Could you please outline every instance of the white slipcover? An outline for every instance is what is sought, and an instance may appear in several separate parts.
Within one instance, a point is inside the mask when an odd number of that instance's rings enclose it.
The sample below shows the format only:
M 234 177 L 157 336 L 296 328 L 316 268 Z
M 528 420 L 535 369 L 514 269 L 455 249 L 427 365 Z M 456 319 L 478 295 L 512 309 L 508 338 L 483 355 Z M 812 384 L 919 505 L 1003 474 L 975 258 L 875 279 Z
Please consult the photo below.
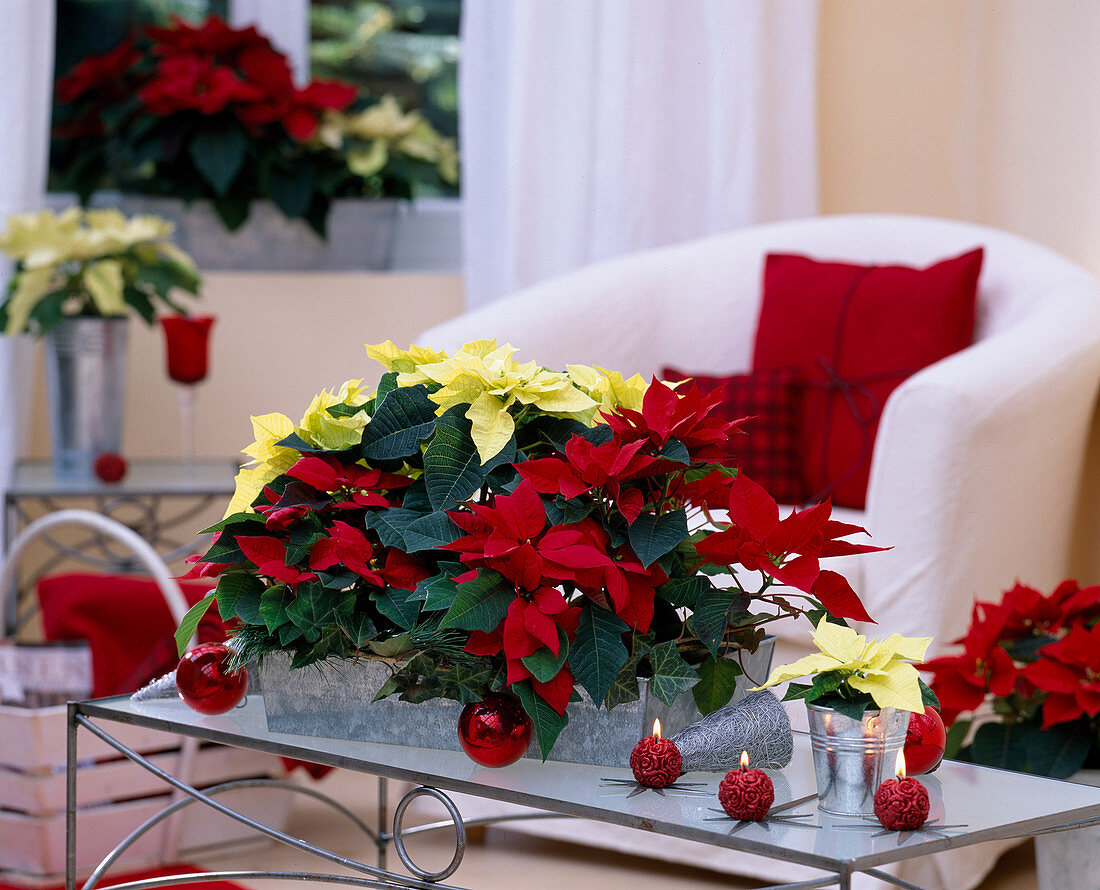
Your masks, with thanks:
M 536 285 L 424 332 L 415 343 L 452 349 L 469 340 L 494 337 L 519 347 L 521 356 L 558 369 L 573 361 L 652 376 L 666 364 L 701 373 L 730 373 L 750 369 L 765 253 L 795 252 L 826 260 L 923 266 L 980 245 L 985 247 L 975 345 L 913 375 L 896 389 L 885 406 L 874 450 L 866 512 L 845 511 L 841 518 L 867 527 L 874 543 L 894 548 L 886 552 L 835 561 L 847 573 L 882 632 L 935 638 L 929 655 L 939 653 L 965 631 L 973 598 L 992 598 L 1017 579 L 1047 589 L 1066 575 L 1086 441 L 1100 381 L 1100 285 L 1089 273 L 1047 248 L 1003 231 L 961 222 L 898 215 L 853 215 L 815 218 L 762 225 L 608 261 Z M 808 872 L 722 851 L 638 835 L 639 841 L 610 827 L 556 822 L 519 824 L 581 840 L 777 880 L 790 879 Z M 891 871 L 929 887 L 964 890 L 979 883 L 1005 845 L 986 844 L 891 867 Z M 777 662 L 799 653 L 808 642 L 805 622 L 782 622 Z

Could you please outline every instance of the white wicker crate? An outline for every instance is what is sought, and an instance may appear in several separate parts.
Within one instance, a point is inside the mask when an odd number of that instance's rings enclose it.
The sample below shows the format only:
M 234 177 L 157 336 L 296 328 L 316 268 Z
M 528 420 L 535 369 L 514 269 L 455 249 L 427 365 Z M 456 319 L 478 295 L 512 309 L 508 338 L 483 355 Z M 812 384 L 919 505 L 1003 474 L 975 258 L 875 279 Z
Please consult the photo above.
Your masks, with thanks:
M 65 877 L 66 754 L 66 706 L 28 707 L 0 705 L 0 881 L 31 886 L 56 883 Z M 89 732 L 78 732 L 77 870 L 85 875 L 136 827 L 171 803 L 170 788 L 142 767 L 129 761 Z M 200 788 L 235 779 L 281 778 L 285 772 L 278 757 L 216 745 L 199 746 L 198 741 L 139 727 L 113 725 L 109 731 L 117 740 L 183 780 Z M 118 868 L 142 867 L 178 861 L 198 852 L 265 841 L 252 830 L 197 803 L 153 827 L 126 852 Z M 248 788 L 228 793 L 218 798 L 249 816 L 278 829 L 286 828 L 292 799 L 285 789 Z M 177 599 L 161 584 L 177 622 L 183 613 L 181 593 Z M 0 612 L 2 608 L 11 562 L 0 577 Z M 150 568 L 158 583 L 169 577 L 162 564 Z M 17 560 L 21 535 L 8 557 Z M 105 518 L 92 513 L 96 525 Z M 63 511 L 66 516 L 85 511 Z

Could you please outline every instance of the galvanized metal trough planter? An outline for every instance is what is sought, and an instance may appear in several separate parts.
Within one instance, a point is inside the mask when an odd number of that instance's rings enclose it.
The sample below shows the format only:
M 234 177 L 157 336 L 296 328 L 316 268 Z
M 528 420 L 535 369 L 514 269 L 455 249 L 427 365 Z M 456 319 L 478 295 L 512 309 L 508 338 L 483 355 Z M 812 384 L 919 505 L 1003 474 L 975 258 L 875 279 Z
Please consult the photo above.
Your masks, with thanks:
M 375 702 L 373 698 L 392 673 L 384 662 L 368 660 L 330 664 L 321 669 L 306 668 L 290 671 L 288 655 L 267 656 L 259 673 L 269 730 L 296 735 L 353 740 L 460 751 L 456 725 L 463 705 L 443 698 L 420 703 L 403 702 L 394 697 Z M 662 734 L 668 737 L 701 718 L 690 690 L 680 695 L 670 708 L 649 693 L 647 682 L 640 680 L 640 700 L 608 709 L 598 709 L 587 699 L 569 704 L 569 721 L 551 752 L 550 760 L 624 767 L 638 738 L 651 734 L 654 718 L 661 719 Z M 751 687 L 763 681 L 769 670 L 775 640 L 768 636 L 756 652 L 743 658 L 748 675 L 740 677 L 732 702 L 740 701 Z M 534 740 L 526 757 L 542 757 Z

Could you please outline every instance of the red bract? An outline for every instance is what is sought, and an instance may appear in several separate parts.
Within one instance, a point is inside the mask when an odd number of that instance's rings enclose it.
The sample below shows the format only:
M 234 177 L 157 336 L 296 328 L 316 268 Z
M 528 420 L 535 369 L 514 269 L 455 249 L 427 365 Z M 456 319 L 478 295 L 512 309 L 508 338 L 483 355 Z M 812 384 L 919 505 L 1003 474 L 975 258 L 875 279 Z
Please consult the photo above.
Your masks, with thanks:
M 830 571 L 823 580 L 818 557 L 878 551 L 885 548 L 839 541 L 836 537 L 865 531 L 858 527 L 829 520 L 831 506 L 828 501 L 802 511 L 794 510 L 786 519 L 780 519 L 778 504 L 763 488 L 740 472 L 729 486 L 729 528 L 711 535 L 696 545 L 697 554 L 714 565 L 729 566 L 739 564 L 752 571 L 761 571 L 782 583 L 815 596 L 834 616 L 873 623 L 858 597 L 843 577 Z
M 341 462 L 337 459 L 312 455 L 301 457 L 286 474 L 300 480 L 320 492 L 331 494 L 338 493 L 350 500 L 333 505 L 334 508 L 361 507 L 381 507 L 392 506 L 390 500 L 381 494 L 379 490 L 391 491 L 407 487 L 412 481 L 409 477 Z
M 1043 647 L 1039 660 L 1023 668 L 1023 675 L 1040 690 L 1047 693 L 1043 706 L 1043 728 L 1076 719 L 1085 714 L 1095 718 L 1100 712 L 1100 624 L 1089 629 L 1077 624 L 1062 638 Z
M 223 53 L 252 46 L 271 47 L 270 41 L 253 27 L 234 29 L 218 16 L 212 15 L 198 26 L 193 26 L 178 16 L 170 16 L 170 27 L 147 27 L 144 33 L 155 42 L 153 52 L 159 55 L 170 55 L 178 53 Z
M 237 536 L 235 540 L 245 557 L 257 567 L 258 574 L 292 585 L 305 581 L 314 581 L 318 577 L 312 572 L 304 572 L 286 562 L 287 552 L 286 544 L 277 538 L 262 536 Z
M 140 53 L 136 51 L 132 40 L 126 39 L 112 50 L 101 55 L 87 57 L 72 68 L 69 74 L 57 81 L 56 88 L 58 100 L 67 104 L 92 89 L 102 89 L 113 86 L 110 81 L 119 81 L 112 87 L 120 91 L 123 85 L 121 80 L 141 57 Z
M 318 571 L 325 570 L 339 564 L 372 583 L 379 586 L 384 586 L 384 582 L 380 574 L 370 566 L 373 555 L 373 548 L 363 532 L 347 523 L 339 520 L 333 523 L 328 536 L 317 541 L 310 552 L 309 564 L 311 569 Z
M 613 415 L 603 415 L 606 421 L 621 441 L 628 442 L 645 439 L 659 450 L 671 439 L 675 438 L 684 444 L 694 459 L 722 463 L 732 460 L 732 438 L 739 430 L 744 418 L 732 421 L 709 417 L 721 400 L 722 392 L 719 388 L 704 396 L 695 384 L 681 393 L 654 378 L 644 395 L 642 412 L 622 408 Z
M 388 548 L 386 555 L 385 564 L 379 573 L 390 587 L 411 591 L 415 590 L 420 581 L 427 579 L 431 574 L 416 557 L 394 548 Z

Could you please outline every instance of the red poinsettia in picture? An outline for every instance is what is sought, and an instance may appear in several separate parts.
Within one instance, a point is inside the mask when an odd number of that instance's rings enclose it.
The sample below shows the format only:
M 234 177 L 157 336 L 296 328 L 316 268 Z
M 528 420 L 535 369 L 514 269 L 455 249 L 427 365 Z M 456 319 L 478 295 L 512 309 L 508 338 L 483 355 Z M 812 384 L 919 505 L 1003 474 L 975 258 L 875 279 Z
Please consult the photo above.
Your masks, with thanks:
M 1100 725 L 1100 585 L 1082 588 L 1073 580 L 1062 581 L 1049 595 L 1019 583 L 1005 592 L 999 603 L 976 602 L 967 634 L 957 642 L 963 646 L 963 653 L 932 659 L 921 668 L 934 674 L 931 685 L 941 701 L 943 718 L 950 725 L 948 754 L 981 763 L 1064 778 L 1097 759 Z M 971 742 L 962 744 L 976 725 Z
M 302 217 L 322 235 L 332 198 L 346 196 L 411 197 L 411 177 L 426 182 L 457 177 L 457 158 L 452 141 L 441 138 L 422 117 L 394 110 L 392 96 L 376 100 L 360 96 L 354 85 L 318 78 L 302 86 L 296 85 L 286 56 L 253 27 L 234 29 L 214 15 L 197 27 L 175 17 L 169 27 L 148 27 L 107 53 L 83 59 L 56 83 L 56 94 L 62 104 L 54 131 L 53 162 L 60 189 L 76 191 L 84 201 L 97 189 L 111 188 L 192 199 L 209 198 L 226 227 L 233 231 L 248 218 L 251 200 L 268 197 L 289 217 Z M 400 170 L 388 161 L 400 155 Z

